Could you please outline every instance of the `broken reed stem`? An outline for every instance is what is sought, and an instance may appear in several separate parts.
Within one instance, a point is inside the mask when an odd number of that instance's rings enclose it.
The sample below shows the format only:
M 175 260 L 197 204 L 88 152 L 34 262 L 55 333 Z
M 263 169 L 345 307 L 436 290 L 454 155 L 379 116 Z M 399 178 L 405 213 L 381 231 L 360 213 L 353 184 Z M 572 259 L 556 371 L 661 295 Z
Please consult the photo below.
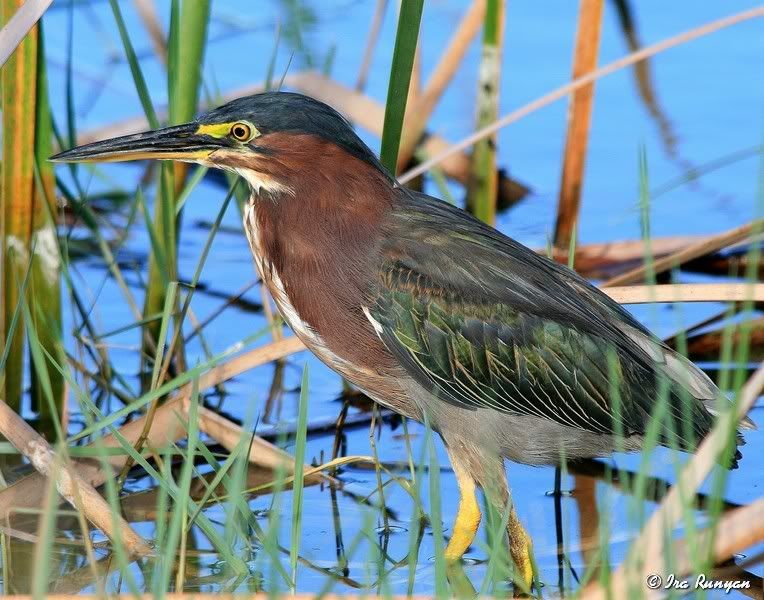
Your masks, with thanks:
M 557 249 L 568 249 L 578 220 L 584 171 L 594 94 L 594 81 L 574 91 L 569 100 L 568 124 L 554 237 L 554 244 Z M 574 80 L 595 70 L 597 65 L 604 0 L 580 0 L 572 79 Z
M 121 539 L 130 553 L 136 556 L 146 556 L 154 552 L 144 539 L 134 531 L 121 515 L 113 514 L 109 505 L 87 481 L 67 462 L 65 457 L 57 456 L 52 447 L 4 402 L 0 400 L 0 432 L 21 454 L 25 456 L 40 474 L 46 477 L 54 476 L 57 490 L 62 497 L 114 542 L 115 536 L 114 524 L 118 525 Z
M 643 591 L 646 575 L 659 575 L 665 579 L 669 567 L 664 559 L 664 546 L 667 528 L 671 529 L 681 516 L 683 508 L 683 496 L 696 492 L 715 464 L 720 452 L 724 447 L 728 433 L 753 407 L 764 388 L 764 363 L 762 363 L 743 387 L 735 412 L 729 411 L 720 414 L 712 431 L 701 443 L 696 452 L 680 473 L 678 480 L 652 515 L 638 537 L 631 545 L 626 559 L 611 577 L 607 591 L 598 583 L 594 584 L 584 596 L 585 600 L 604 600 L 611 597 L 626 597 L 628 589 L 633 585 L 638 585 Z
M 612 271 L 618 269 L 623 272 L 631 263 L 637 264 L 644 260 L 645 252 L 643 240 L 639 239 L 577 245 L 575 252 L 575 271 L 592 279 L 602 279 L 612 276 Z M 690 235 L 688 236 L 674 236 L 651 238 L 650 243 L 653 256 L 657 258 L 679 251 L 703 238 L 700 236 Z M 569 250 L 557 251 L 553 249 L 553 258 L 563 264 L 567 264 Z M 548 248 L 536 248 L 536 252 L 545 256 L 548 254 Z
M 707 530 L 700 532 L 694 546 L 701 548 L 700 555 L 708 554 L 709 550 L 715 564 L 721 563 L 731 558 L 736 554 L 764 541 L 764 496 L 746 506 L 730 511 L 721 516 L 720 520 L 715 527 L 716 532 L 723 533 L 714 535 L 713 531 Z M 685 576 L 692 573 L 692 564 L 686 541 L 680 540 L 675 543 L 671 553 L 673 563 L 672 572 Z
M 692 260 L 745 240 L 755 232 L 760 231 L 764 225 L 764 220 L 757 220 L 750 223 L 703 239 L 685 248 L 667 256 L 654 260 L 650 266 L 651 269 L 656 275 L 681 265 Z M 643 281 L 647 272 L 647 265 L 643 264 L 631 270 L 610 279 L 603 283 L 601 287 L 609 287 L 629 284 Z
M 398 158 L 398 166 L 399 170 L 409 163 L 418 144 L 434 109 L 462 62 L 469 46 L 479 31 L 482 24 L 485 12 L 485 0 L 473 0 L 472 4 L 463 17 L 449 43 L 427 82 L 424 90 L 407 112 Z
M 564 97 L 572 92 L 601 78 L 666 50 L 743 22 L 764 16 L 764 6 L 759 6 L 752 9 L 733 14 L 681 33 L 612 62 L 584 76 L 574 80 L 508 114 L 443 150 L 401 176 L 398 181 L 404 183 L 420 175 L 454 155 L 464 151 L 479 141 L 492 135 L 500 129 L 526 116 L 531 113 Z
M 718 562 L 723 561 L 746 549 L 764 540 L 764 496 L 748 505 L 727 513 L 721 517 L 721 521 L 717 526 L 718 531 L 724 532 L 724 535 L 714 535 L 713 557 Z M 677 552 L 676 556 L 683 571 L 689 570 L 689 561 L 686 556 Z

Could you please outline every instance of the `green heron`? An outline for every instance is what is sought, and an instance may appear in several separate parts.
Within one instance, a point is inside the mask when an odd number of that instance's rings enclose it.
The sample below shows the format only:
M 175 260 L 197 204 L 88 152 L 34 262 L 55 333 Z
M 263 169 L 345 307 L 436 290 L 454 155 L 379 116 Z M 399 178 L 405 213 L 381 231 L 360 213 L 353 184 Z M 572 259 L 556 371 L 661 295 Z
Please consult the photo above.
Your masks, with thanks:
M 720 391 L 698 367 L 663 344 L 616 302 L 569 269 L 534 252 L 459 209 L 430 196 L 401 187 L 339 113 L 315 99 L 294 93 L 272 92 L 236 99 L 190 123 L 89 144 L 55 155 L 56 161 L 113 161 L 156 159 L 194 162 L 240 174 L 252 190 L 244 215 L 244 226 L 260 276 L 295 334 L 324 362 L 378 402 L 407 417 L 428 422 L 442 436 L 460 491 L 459 507 L 446 552 L 447 560 L 458 560 L 472 543 L 481 518 L 475 487 L 482 487 L 502 511 L 510 502 L 503 458 L 534 465 L 612 454 L 615 449 L 639 450 L 661 393 L 668 398 L 657 441 L 691 452 L 712 427 Z M 532 580 L 530 541 L 512 507 L 508 524 L 511 555 L 527 584 Z

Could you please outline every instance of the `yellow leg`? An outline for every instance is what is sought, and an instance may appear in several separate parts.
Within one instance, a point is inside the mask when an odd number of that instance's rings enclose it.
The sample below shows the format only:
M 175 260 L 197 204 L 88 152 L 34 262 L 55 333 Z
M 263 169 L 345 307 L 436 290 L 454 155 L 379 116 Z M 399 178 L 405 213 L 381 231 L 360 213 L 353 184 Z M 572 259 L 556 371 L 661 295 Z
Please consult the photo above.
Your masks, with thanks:
M 503 462 L 498 452 L 493 456 L 461 438 L 443 435 L 460 492 L 460 499 L 458 511 L 453 528 L 453 533 L 445 552 L 446 559 L 453 564 L 461 558 L 473 541 L 481 520 L 481 513 L 476 497 L 476 483 L 482 487 L 490 500 L 502 514 L 510 500 L 510 495 Z M 532 549 L 531 540 L 517 516 L 513 506 L 510 512 L 507 527 L 511 557 L 517 569 L 517 579 L 523 581 L 528 591 L 533 583 Z
M 452 536 L 445 551 L 445 558 L 449 561 L 455 561 L 460 559 L 472 543 L 480 523 L 481 513 L 477 502 L 475 484 L 471 475 L 459 463 L 452 461 L 453 470 L 456 477 L 460 493 L 460 500 L 457 515 L 454 523 Z
M 531 554 L 532 554 L 532 546 L 531 539 L 518 517 L 512 506 L 507 527 L 511 556 L 518 570 L 518 574 L 522 579 L 529 590 L 532 584 L 533 578 Z

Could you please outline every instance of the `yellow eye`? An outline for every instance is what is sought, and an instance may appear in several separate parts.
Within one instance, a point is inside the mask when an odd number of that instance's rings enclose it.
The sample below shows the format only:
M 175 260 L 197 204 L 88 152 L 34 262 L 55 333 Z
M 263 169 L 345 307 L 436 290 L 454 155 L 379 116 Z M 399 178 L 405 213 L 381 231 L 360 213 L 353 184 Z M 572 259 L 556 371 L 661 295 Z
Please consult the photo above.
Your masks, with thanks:
M 252 126 L 247 123 L 239 122 L 234 124 L 231 128 L 230 133 L 233 138 L 240 142 L 246 142 L 250 140 L 253 136 L 253 130 Z

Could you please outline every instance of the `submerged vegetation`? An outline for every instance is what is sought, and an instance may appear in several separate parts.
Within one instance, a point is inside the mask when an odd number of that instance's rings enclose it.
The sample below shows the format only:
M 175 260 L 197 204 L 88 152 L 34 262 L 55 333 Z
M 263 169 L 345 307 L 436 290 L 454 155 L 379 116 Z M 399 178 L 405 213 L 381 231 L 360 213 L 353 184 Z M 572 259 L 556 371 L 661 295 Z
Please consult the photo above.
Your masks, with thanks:
M 659 101 L 653 67 L 670 48 L 733 26 L 761 28 L 762 7 L 706 23 L 651 46 L 641 47 L 637 3 L 580 0 L 578 19 L 565 24 L 574 51 L 562 69 L 572 82 L 508 114 L 504 104 L 508 34 L 517 16 L 504 0 L 473 0 L 452 17 L 446 43 L 428 38 L 427 13 L 438 9 L 422 0 L 368 3 L 368 35 L 335 42 L 351 45 L 360 72 L 336 74 L 336 48 L 318 49 L 311 33 L 326 10 L 334 20 L 344 5 L 273 0 L 266 27 L 245 3 L 186 0 L 85 3 L 56 0 L 36 25 L 32 1 L 0 0 L 0 17 L 24 36 L 14 49 L 1 37 L 2 163 L 0 174 L 0 429 L 0 579 L 4 593 L 107 593 L 230 592 L 457 595 L 530 593 L 537 596 L 642 597 L 671 581 L 728 581 L 730 589 L 761 590 L 764 519 L 762 432 L 750 432 L 738 473 L 753 484 L 739 491 L 728 471 L 715 467 L 734 453 L 736 425 L 756 404 L 764 387 L 761 232 L 764 216 L 764 163 L 760 133 L 740 132 L 743 148 L 711 149 L 704 159 L 684 158 L 669 115 Z M 340 403 L 316 408 L 318 395 L 341 387 L 303 353 L 303 344 L 286 331 L 252 270 L 239 216 L 245 186 L 199 166 L 141 164 L 140 170 L 78 165 L 54 166 L 46 159 L 58 148 L 189 120 L 202 108 L 245 93 L 280 88 L 307 93 L 338 108 L 380 148 L 381 161 L 404 182 L 461 205 L 510 234 L 527 202 L 551 207 L 548 254 L 574 268 L 624 304 L 664 303 L 673 307 L 665 343 L 702 364 L 733 402 L 694 456 L 656 449 L 668 399 L 657 397 L 644 454 L 560 466 L 509 479 L 516 505 L 533 536 L 538 587 L 525 590 L 506 549 L 506 515 L 488 505 L 479 543 L 462 567 L 448 566 L 443 556 L 457 497 L 442 447 L 427 426 L 404 421 L 344 385 Z M 641 233 L 639 239 L 581 243 L 588 144 L 597 115 L 599 79 L 616 71 L 627 73 L 678 176 L 659 187 L 651 175 L 649 151 L 642 149 L 632 164 L 640 187 L 628 215 Z M 708 177 L 746 160 L 758 161 L 749 204 L 731 229 L 683 238 L 681 224 L 655 223 L 654 201 L 674 190 L 703 190 Z M 563 155 L 542 157 L 559 166 L 558 210 L 529 193 L 539 182 L 521 172 L 510 178 L 499 129 L 566 95 L 569 106 Z M 143 108 L 141 118 L 115 109 L 97 131 L 80 128 L 76 88 L 90 77 L 74 50 L 82 12 L 100 27 L 115 64 L 126 67 L 118 86 Z M 245 35 L 266 36 L 272 54 L 259 56 L 244 89 L 219 88 L 214 44 L 224 40 L 227 52 L 249 52 Z M 467 72 L 471 86 L 469 130 L 479 132 L 458 144 L 437 109 L 444 95 Z M 598 52 L 608 27 L 623 39 L 629 56 L 606 65 Z M 63 61 L 45 53 L 53 19 L 69 50 Z M 540 525 L 531 506 L 548 490 L 552 506 Z M 371 84 L 384 64 L 384 93 L 365 91 Z M 692 302 L 711 302 L 712 310 L 693 314 Z M 642 140 L 636 138 L 618 148 L 629 154 Z M 762 426 L 760 403 L 750 416 Z M 618 18 L 607 22 L 608 5 Z

